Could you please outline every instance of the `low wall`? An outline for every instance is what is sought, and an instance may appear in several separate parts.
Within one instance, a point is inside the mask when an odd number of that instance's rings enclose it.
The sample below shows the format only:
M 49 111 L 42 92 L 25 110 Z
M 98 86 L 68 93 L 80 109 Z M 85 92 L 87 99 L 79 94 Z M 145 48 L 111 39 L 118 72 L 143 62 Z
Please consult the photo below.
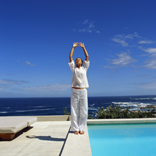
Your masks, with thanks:
M 70 121 L 70 116 L 68 115 L 56 115 L 54 116 L 35 116 L 37 117 L 37 121 Z
M 47 116 L 41 115 L 42 116 L 37 116 L 33 115 L 35 116 L 21 116 L 24 117 L 37 117 L 37 121 L 70 121 L 70 116 L 68 115 L 56 115 L 52 116 L 52 115 Z M 16 117 L 14 116 L 6 116 L 9 117 Z M 5 116 L 0 116 L 1 117 L 7 117 Z M 19 115 L 18 117 L 20 117 Z
M 69 121 L 70 119 L 71 118 L 67 115 L 57 115 L 55 116 L 37 116 L 37 121 Z

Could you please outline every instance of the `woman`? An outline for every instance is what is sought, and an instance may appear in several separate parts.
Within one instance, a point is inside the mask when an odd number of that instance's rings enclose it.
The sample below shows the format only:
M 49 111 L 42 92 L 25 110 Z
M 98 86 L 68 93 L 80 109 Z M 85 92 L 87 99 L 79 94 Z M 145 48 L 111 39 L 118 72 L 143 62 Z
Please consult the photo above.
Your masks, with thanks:
M 71 90 L 71 130 L 76 132 L 74 133 L 77 134 L 84 134 L 84 131 L 86 126 L 88 115 L 88 102 L 87 89 L 89 86 L 86 73 L 90 63 L 89 60 L 89 56 L 85 48 L 84 43 L 76 43 L 78 42 L 74 43 L 71 51 L 69 57 L 70 60 L 69 65 L 73 73 L 72 77 Z M 77 58 L 74 64 L 73 58 L 72 58 L 74 50 L 77 46 L 79 46 L 83 48 L 86 59 L 85 57 L 84 65 L 81 58 Z M 75 65 L 76 63 L 76 67 Z M 82 65 L 83 63 L 83 67 Z

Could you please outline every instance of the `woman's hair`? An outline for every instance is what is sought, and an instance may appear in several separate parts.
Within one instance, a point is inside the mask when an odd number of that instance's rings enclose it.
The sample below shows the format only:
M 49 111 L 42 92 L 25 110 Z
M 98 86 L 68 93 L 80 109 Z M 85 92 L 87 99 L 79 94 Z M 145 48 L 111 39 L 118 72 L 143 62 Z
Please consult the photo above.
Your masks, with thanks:
M 83 60 L 80 58 L 82 62 L 82 66 L 83 64 Z M 77 57 L 75 60 L 75 64 L 77 59 Z

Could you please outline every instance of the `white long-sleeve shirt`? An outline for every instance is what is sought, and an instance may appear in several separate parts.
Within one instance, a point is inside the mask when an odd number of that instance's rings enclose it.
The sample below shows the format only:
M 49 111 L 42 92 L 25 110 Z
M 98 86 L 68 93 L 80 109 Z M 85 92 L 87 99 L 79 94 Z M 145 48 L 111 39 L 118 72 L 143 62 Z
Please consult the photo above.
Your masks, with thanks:
M 73 60 L 71 60 L 73 61 L 68 63 L 71 70 L 73 72 L 72 79 L 71 87 L 86 88 L 90 87 L 89 86 L 87 76 L 87 71 L 90 64 L 90 61 L 87 62 L 85 59 L 83 66 L 79 68 L 75 66 L 75 64 Z

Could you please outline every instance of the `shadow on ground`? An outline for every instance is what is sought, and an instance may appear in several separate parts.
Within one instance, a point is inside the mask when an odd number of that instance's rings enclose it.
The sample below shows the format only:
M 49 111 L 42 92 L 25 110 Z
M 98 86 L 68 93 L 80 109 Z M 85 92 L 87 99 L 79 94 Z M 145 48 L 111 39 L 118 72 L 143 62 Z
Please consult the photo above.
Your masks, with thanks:
M 41 140 L 54 141 L 65 141 L 67 139 L 61 138 L 54 138 L 50 136 L 38 136 L 32 135 L 34 136 L 25 136 L 28 138 L 32 139 L 37 138 Z

